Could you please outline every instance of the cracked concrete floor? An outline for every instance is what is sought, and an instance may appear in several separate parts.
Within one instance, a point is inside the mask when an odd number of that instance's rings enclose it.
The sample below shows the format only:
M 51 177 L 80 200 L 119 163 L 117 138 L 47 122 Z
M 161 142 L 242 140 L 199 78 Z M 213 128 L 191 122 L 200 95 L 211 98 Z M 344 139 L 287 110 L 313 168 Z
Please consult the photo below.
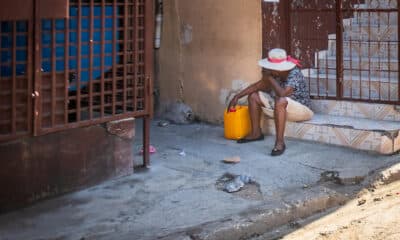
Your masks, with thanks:
M 347 177 L 364 177 L 374 170 L 388 166 L 398 161 L 398 156 L 384 156 L 343 148 L 294 140 L 287 140 L 287 149 L 284 155 L 277 157 L 268 156 L 275 138 L 267 136 L 264 141 L 240 144 L 223 139 L 223 127 L 199 123 L 188 125 L 169 125 L 165 127 L 159 127 L 156 120 L 152 122 L 151 135 L 151 144 L 157 148 L 157 152 L 151 156 L 151 169 L 136 171 L 133 175 L 109 181 L 91 188 L 39 203 L 34 206 L 0 216 L 0 239 L 152 239 L 171 236 L 180 232 L 184 237 L 186 229 L 201 229 L 204 224 L 210 223 L 214 226 L 233 218 L 239 218 L 244 214 L 261 208 L 265 210 L 283 209 L 291 202 L 298 202 L 302 199 L 318 198 L 321 192 L 329 194 L 357 192 L 362 186 L 349 186 L 325 185 L 319 181 L 322 172 L 330 171 L 345 172 Z M 262 197 L 256 198 L 246 198 L 221 191 L 216 187 L 216 181 L 226 173 L 251 175 L 256 181 Z M 242 161 L 237 164 L 225 164 L 220 160 L 232 156 L 239 156 Z M 138 120 L 137 129 L 137 141 L 133 147 L 137 153 L 141 146 L 140 131 L 141 127 Z M 203 237 L 203 239 L 219 239 L 216 237 Z M 141 157 L 137 155 L 137 162 L 141 161 Z

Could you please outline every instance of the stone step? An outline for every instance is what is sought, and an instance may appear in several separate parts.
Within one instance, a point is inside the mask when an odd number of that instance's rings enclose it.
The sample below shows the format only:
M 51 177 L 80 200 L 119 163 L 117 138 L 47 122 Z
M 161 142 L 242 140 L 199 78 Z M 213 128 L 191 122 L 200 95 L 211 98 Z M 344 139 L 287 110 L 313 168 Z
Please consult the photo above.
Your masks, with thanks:
M 392 104 L 383 104 L 371 103 L 359 102 L 347 101 L 329 100 L 311 99 L 311 108 L 315 113 L 326 114 L 337 116 L 352 117 L 358 118 L 362 118 L 374 120 L 395 121 L 400 122 L 400 107 Z
M 399 61 L 393 59 L 371 58 L 356 58 L 344 57 L 343 59 L 344 75 L 351 75 L 358 76 L 380 78 L 398 78 L 399 74 L 398 75 Z M 319 73 L 326 74 L 324 73 L 332 74 L 336 74 L 336 63 L 337 65 L 336 57 L 329 56 L 325 57 L 319 57 L 316 62 L 316 67 Z
M 355 4 L 353 7 L 357 9 L 384 9 L 393 8 L 397 8 L 397 0 L 365 0 L 363 4 Z
M 398 78 L 394 79 L 380 78 L 370 78 L 361 76 L 344 75 L 343 84 L 343 96 L 350 98 L 364 100 L 374 100 L 397 101 L 399 100 L 398 95 Z M 311 96 L 328 97 L 334 97 L 337 95 L 336 86 L 336 75 L 332 74 L 319 74 L 314 72 L 303 70 L 310 93 Z
M 343 53 L 344 57 L 350 57 L 354 59 L 359 58 L 365 58 L 398 59 L 398 46 L 399 45 L 398 41 L 353 41 L 343 40 Z M 328 56 L 336 56 L 336 40 L 330 39 L 328 42 L 328 53 L 327 51 Z
M 311 120 L 303 122 L 287 122 L 285 132 L 285 137 L 313 141 L 321 143 L 336 145 L 357 149 L 371 151 L 383 154 L 393 154 L 400 150 L 400 122 L 391 121 L 375 120 L 351 117 L 338 116 L 316 113 Z M 262 121 L 262 130 L 264 134 L 275 134 L 274 120 L 263 116 Z
M 350 19 L 350 24 L 353 25 L 382 25 L 380 26 L 396 25 L 398 22 L 397 15 L 397 11 L 382 12 L 376 11 L 375 10 L 377 9 L 370 9 L 373 11 L 358 11 L 360 12 L 355 11 L 352 18 L 348 18 Z
M 392 79 L 392 81 L 396 81 L 394 80 L 399 78 L 399 74 L 396 70 L 396 72 L 384 70 L 362 70 L 354 69 L 356 67 L 353 67 L 353 69 L 345 69 L 343 71 L 343 75 L 346 76 L 353 76 L 352 79 L 357 79 L 357 80 L 361 79 L 364 81 L 368 81 L 369 78 L 378 79 Z M 337 72 L 336 68 L 319 68 L 318 71 L 321 74 L 335 75 L 338 73 Z
M 343 40 L 370 41 L 370 40 L 377 41 L 398 41 L 398 27 L 397 23 L 392 25 L 344 25 Z

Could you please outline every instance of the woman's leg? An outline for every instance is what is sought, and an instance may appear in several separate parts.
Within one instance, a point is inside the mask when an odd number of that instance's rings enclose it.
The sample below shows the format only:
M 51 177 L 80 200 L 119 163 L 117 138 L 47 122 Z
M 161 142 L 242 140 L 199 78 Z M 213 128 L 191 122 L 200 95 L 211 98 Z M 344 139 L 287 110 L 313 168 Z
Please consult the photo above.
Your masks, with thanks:
M 260 124 L 261 110 L 261 106 L 262 108 L 263 104 L 260 99 L 258 92 L 254 92 L 248 96 L 249 110 L 251 123 L 252 129 L 250 133 L 244 138 L 249 139 L 255 139 L 261 136 L 262 134 Z
M 286 97 L 276 97 L 275 100 L 274 117 L 276 133 L 275 149 L 279 150 L 283 149 L 285 145 L 284 140 L 284 134 L 286 122 L 286 118 L 287 112 L 286 108 L 288 104 Z

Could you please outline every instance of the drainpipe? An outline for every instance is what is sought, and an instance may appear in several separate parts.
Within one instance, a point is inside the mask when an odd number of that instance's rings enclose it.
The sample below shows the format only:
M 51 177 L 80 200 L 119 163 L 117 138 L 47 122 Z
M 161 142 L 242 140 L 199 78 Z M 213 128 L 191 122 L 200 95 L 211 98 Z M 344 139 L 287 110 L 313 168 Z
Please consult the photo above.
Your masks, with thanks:
M 155 21 L 154 42 L 154 73 L 155 73 L 153 94 L 154 98 L 154 108 L 158 113 L 160 102 L 160 84 L 159 80 L 160 74 L 159 75 L 160 69 L 160 60 L 159 51 L 161 44 L 161 34 L 162 30 L 163 14 L 163 0 L 154 0 L 156 6 L 155 7 Z
M 163 19 L 162 8 L 163 0 L 156 0 L 157 4 L 156 3 L 156 8 L 155 27 L 155 38 L 154 47 L 157 49 L 159 49 L 161 44 L 161 35 L 162 23 Z

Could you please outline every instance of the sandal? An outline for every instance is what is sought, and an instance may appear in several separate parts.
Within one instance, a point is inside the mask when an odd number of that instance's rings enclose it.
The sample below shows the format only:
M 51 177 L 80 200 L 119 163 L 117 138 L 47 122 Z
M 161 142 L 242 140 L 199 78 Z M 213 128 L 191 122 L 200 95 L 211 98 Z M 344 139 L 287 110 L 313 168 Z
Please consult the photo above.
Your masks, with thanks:
M 246 143 L 256 141 L 260 141 L 264 140 L 264 135 L 260 135 L 260 137 L 252 139 L 248 139 L 244 138 L 237 140 L 237 143 L 242 144 L 242 143 Z
M 285 150 L 286 147 L 285 146 L 284 144 L 282 149 L 278 149 L 275 147 L 271 152 L 271 156 L 278 156 L 283 154 Z

